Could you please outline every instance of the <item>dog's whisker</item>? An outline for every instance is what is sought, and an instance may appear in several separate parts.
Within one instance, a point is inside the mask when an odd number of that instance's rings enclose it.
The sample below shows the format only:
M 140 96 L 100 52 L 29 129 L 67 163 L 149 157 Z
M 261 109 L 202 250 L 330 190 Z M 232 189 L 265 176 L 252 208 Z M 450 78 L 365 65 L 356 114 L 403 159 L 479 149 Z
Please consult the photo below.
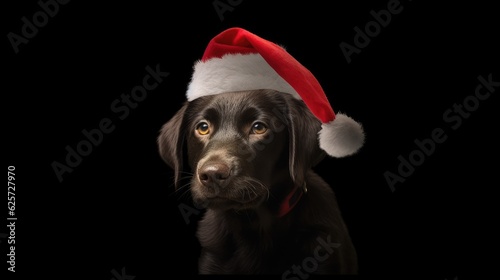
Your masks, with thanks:
M 184 199 L 190 196 L 191 194 L 191 193 L 189 188 L 184 188 L 181 192 L 177 192 L 176 194 L 180 200 L 183 199 Z
M 180 171 L 181 176 L 182 175 L 186 175 L 190 177 L 193 177 L 195 174 L 191 172 L 184 171 Z
M 186 177 L 188 176 L 184 177 L 178 180 L 177 183 L 179 183 L 187 180 L 189 183 L 190 185 L 192 178 L 193 177 Z
M 270 196 L 270 191 L 268 187 L 267 187 L 262 183 L 260 181 L 254 180 L 255 181 L 259 184 L 261 188 L 265 190 L 267 194 L 267 196 L 266 200 L 269 200 Z
M 250 177 L 246 177 L 245 180 L 245 181 L 249 182 L 254 189 L 257 189 L 257 185 L 259 187 L 267 190 L 268 188 L 261 182 L 260 181 Z
M 259 189 L 262 189 L 266 191 L 267 195 L 267 200 L 268 200 L 270 196 L 270 192 L 268 188 L 261 182 L 260 181 L 250 177 L 246 177 L 242 180 L 242 184 L 246 185 L 245 186 L 245 192 L 246 190 L 248 196 L 251 197 L 258 197 L 259 195 Z
M 174 192 L 177 193 L 181 191 L 185 191 L 189 190 L 190 184 L 191 186 L 191 182 L 189 182 L 177 188 Z
M 248 194 L 250 190 L 251 191 L 253 186 L 252 185 L 249 181 L 245 180 L 244 181 L 243 179 L 242 184 L 244 187 L 239 189 L 238 191 L 239 191 L 244 198 L 245 194 Z
M 244 179 L 241 183 L 242 183 L 243 187 L 238 189 L 238 193 L 242 195 L 243 199 L 246 193 L 247 194 L 248 194 L 252 187 L 252 185 L 248 180 Z
M 191 181 L 189 181 L 189 182 L 176 188 L 175 191 L 170 195 L 174 195 L 176 196 L 180 199 L 183 199 L 185 196 L 190 194 L 190 189 Z
M 188 176 L 184 176 L 179 179 L 179 180 L 186 177 L 191 177 L 195 175 L 194 173 L 186 171 L 179 171 L 179 174 L 182 175 L 186 175 Z M 170 178 L 171 180 L 175 180 L 175 176 L 171 176 Z
M 188 191 L 186 191 L 180 195 L 179 198 L 180 199 L 188 199 L 192 196 L 189 196 L 192 194 Z
M 270 196 L 270 193 L 269 188 L 268 188 L 261 182 L 253 178 L 250 178 L 251 181 L 256 183 L 267 192 L 267 199 L 265 200 L 269 200 Z M 255 185 L 254 188 L 256 188 Z

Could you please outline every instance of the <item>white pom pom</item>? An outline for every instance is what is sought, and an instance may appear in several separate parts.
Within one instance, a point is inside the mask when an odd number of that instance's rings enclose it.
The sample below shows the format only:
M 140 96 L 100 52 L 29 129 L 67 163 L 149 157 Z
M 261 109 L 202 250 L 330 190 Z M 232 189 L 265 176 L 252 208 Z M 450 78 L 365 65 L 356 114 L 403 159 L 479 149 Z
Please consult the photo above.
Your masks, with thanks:
M 331 122 L 322 124 L 322 128 L 319 133 L 319 146 L 329 155 L 333 157 L 339 158 L 351 155 L 357 152 L 364 144 L 364 134 L 362 126 L 351 118 L 343 114 L 336 114 L 336 118 Z

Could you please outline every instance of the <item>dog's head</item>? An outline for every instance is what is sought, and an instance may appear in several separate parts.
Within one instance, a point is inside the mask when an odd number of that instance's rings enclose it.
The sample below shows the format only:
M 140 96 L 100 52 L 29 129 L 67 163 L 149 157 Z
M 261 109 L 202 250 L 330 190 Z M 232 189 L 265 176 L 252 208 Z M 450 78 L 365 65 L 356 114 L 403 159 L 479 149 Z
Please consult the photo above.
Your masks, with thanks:
M 290 95 L 271 90 L 254 90 L 252 91 L 232 92 L 201 97 L 185 104 L 162 128 L 158 140 L 160 154 L 167 164 L 175 170 L 176 188 L 183 172 L 183 159 L 187 159 L 188 164 L 192 171 L 191 190 L 195 202 L 207 207 L 229 209 L 243 209 L 254 208 L 273 197 L 279 197 L 296 186 L 303 187 L 306 171 L 320 161 L 325 153 L 318 147 L 318 132 L 322 125 L 310 112 L 301 100 L 297 100 Z

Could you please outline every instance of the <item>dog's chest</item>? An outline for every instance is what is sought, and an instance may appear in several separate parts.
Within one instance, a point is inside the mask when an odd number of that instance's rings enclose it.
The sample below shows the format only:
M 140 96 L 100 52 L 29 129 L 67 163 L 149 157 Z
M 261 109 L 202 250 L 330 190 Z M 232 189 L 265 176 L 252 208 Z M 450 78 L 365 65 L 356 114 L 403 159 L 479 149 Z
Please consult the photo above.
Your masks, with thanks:
M 217 239 L 212 238 L 208 240 L 201 239 L 200 242 L 205 251 L 201 257 L 201 262 L 214 264 L 205 267 L 211 267 L 210 273 L 232 273 L 239 274 L 272 273 L 281 273 L 290 268 L 290 266 L 306 257 L 301 247 L 305 237 L 300 232 L 287 232 L 275 230 L 268 231 L 256 230 L 252 228 L 243 227 L 229 231 L 225 231 L 224 234 L 219 233 L 211 236 L 217 236 Z M 225 227 L 218 227 L 221 229 Z

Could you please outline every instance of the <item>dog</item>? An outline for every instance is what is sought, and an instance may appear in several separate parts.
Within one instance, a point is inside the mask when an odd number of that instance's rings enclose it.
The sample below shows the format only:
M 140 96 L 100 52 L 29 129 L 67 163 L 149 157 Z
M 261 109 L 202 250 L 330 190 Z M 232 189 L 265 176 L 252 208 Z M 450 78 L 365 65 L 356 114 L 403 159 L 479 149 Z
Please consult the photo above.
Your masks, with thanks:
M 207 208 L 198 225 L 196 234 L 202 248 L 199 263 L 199 274 L 281 274 L 283 279 L 306 279 L 308 274 L 356 274 L 358 270 L 357 253 L 343 219 L 332 188 L 311 169 L 324 158 L 325 154 L 318 146 L 318 132 L 321 128 L 321 122 L 314 117 L 301 100 L 297 100 L 289 94 L 272 90 L 263 89 L 222 93 L 201 97 L 185 104 L 161 129 L 157 141 L 161 157 L 174 170 L 176 187 L 185 169 L 190 168 L 193 173 L 189 187 L 194 203 Z

